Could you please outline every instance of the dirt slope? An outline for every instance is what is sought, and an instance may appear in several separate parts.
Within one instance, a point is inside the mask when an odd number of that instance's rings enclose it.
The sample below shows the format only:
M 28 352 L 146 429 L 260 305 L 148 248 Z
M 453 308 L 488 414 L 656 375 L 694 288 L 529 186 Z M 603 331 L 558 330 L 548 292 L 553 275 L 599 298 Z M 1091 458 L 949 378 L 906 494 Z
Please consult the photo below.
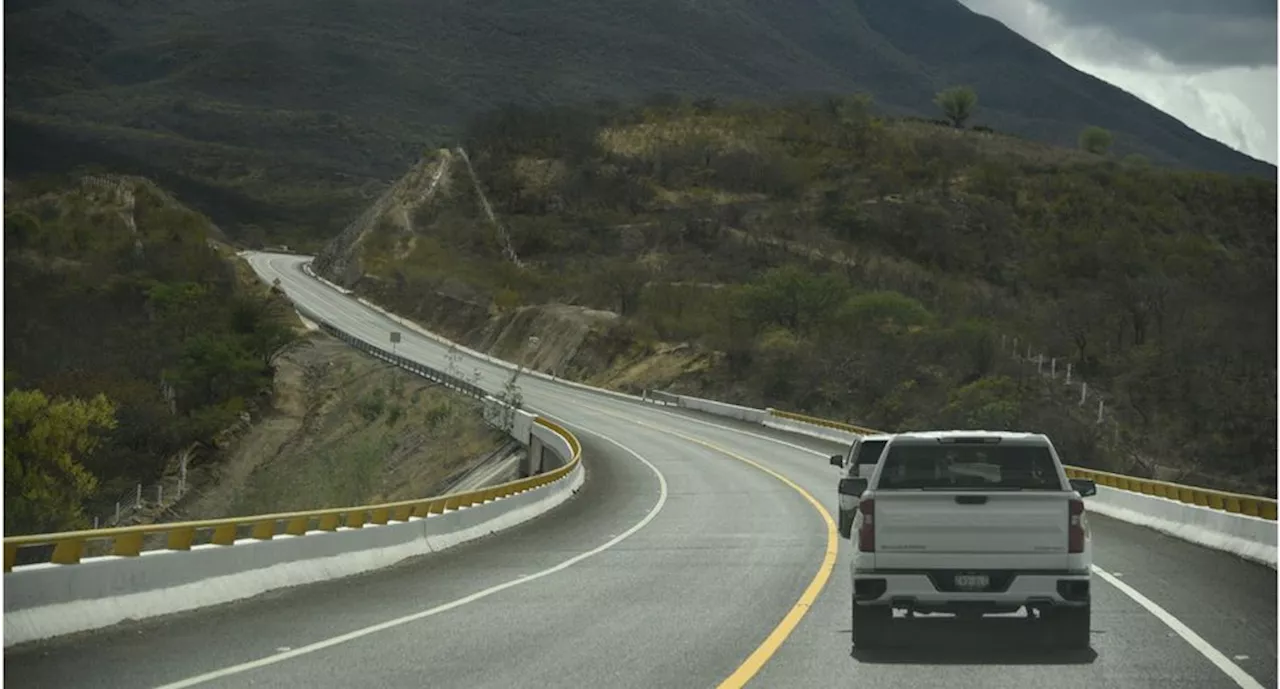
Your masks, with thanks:
M 199 462 L 189 470 L 193 488 L 165 518 L 201 519 L 425 497 L 443 491 L 464 473 L 513 448 L 508 438 L 484 424 L 478 404 L 361 354 L 327 335 L 315 333 L 278 360 L 273 407 L 265 416 L 229 442 L 220 460 Z

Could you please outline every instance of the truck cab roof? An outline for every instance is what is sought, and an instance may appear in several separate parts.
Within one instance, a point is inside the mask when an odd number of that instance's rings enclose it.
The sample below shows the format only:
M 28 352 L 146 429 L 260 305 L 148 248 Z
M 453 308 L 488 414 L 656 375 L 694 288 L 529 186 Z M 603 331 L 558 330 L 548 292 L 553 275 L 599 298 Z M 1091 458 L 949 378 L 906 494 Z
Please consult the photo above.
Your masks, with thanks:
M 970 430 L 936 430 L 932 431 L 920 431 L 900 433 L 890 436 L 895 444 L 930 442 L 964 444 L 993 444 L 1035 446 L 1051 445 L 1049 438 L 1041 433 L 1005 431 Z

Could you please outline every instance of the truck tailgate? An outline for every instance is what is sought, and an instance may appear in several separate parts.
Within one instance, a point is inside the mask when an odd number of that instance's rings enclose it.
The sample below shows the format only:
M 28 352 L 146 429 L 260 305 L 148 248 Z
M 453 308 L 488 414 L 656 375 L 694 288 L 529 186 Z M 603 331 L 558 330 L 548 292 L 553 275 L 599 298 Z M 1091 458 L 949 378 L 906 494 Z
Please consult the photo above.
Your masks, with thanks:
M 1017 562 L 1020 568 L 1064 568 L 1068 561 L 1068 503 L 1074 494 L 1065 492 L 1031 491 L 980 491 L 892 490 L 875 493 L 876 568 L 929 567 L 931 560 L 950 563 L 965 561 L 973 563 L 965 566 L 1002 567 L 1001 561 Z

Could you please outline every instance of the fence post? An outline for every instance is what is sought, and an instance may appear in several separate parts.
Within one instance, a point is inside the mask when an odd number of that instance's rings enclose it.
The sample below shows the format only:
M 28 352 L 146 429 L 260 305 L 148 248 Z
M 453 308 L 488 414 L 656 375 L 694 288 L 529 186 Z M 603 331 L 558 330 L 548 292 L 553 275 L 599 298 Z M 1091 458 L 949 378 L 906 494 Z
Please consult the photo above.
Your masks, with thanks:
M 1068 362 L 1067 365 L 1065 384 L 1069 386 L 1071 382 L 1072 362 Z
M 1086 400 L 1087 392 L 1087 382 L 1082 382 L 1081 391 L 1081 396 L 1079 401 L 1078 406 L 1082 406 Z
M 1097 423 L 1101 424 L 1103 420 L 1104 400 L 1100 399 L 1099 400 L 1097 419 Z
M 1051 359 L 1051 379 L 1056 381 L 1056 357 Z
M 137 483 L 136 490 L 135 505 L 135 509 L 139 509 L 141 507 L 142 497 L 142 485 Z
M 119 500 L 115 504 L 115 515 L 114 524 L 119 525 L 121 514 L 121 506 Z
M 157 503 L 163 505 L 163 485 L 158 483 L 157 488 Z
M 95 530 L 99 528 L 99 517 L 95 516 L 94 519 L 94 523 L 93 527 Z
M 1037 374 L 1042 376 L 1043 368 L 1043 354 L 1037 354 L 1036 358 L 1037 364 Z

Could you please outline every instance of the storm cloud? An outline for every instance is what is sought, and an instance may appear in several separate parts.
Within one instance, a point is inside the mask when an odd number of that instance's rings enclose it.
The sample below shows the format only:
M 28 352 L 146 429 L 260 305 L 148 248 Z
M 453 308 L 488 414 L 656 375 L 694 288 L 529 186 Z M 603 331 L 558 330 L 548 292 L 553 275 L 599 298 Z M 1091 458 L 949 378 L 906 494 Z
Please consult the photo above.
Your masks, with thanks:
M 1253 156 L 1273 163 L 1277 162 L 1277 133 L 1276 2 L 1264 0 L 959 0 L 971 10 L 996 19 L 1074 67 L 1116 85 L 1177 118 L 1199 132 Z
M 1111 32 L 1120 40 L 1139 43 L 1171 63 L 1191 68 L 1254 67 L 1276 64 L 1277 32 L 1277 3 L 1273 0 L 1042 0 L 1042 4 L 1060 19 L 1066 28 L 1100 29 Z

